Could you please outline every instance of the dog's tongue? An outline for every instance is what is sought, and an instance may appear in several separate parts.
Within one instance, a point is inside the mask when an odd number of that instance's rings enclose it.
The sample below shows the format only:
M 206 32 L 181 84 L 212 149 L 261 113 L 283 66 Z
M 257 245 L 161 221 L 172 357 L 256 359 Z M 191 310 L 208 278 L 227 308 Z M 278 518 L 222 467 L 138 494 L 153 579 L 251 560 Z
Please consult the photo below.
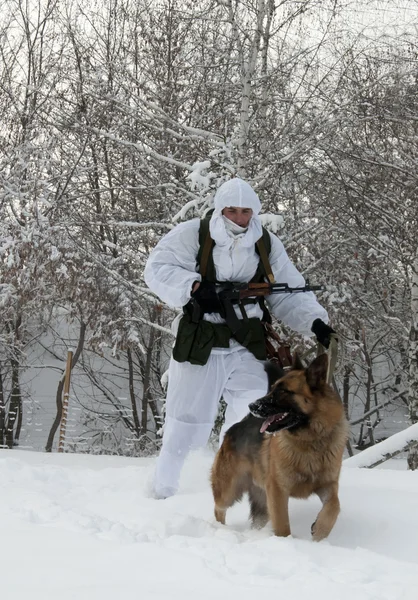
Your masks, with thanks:
M 272 415 L 265 420 L 262 425 L 260 429 L 260 433 L 264 433 L 266 431 L 270 424 L 271 424 L 275 421 L 279 421 L 283 419 L 289 413 L 285 412 L 287 413 L 280 413 Z
M 260 429 L 260 433 L 264 433 L 270 424 L 276 419 L 278 415 L 272 415 L 266 419 L 263 423 Z

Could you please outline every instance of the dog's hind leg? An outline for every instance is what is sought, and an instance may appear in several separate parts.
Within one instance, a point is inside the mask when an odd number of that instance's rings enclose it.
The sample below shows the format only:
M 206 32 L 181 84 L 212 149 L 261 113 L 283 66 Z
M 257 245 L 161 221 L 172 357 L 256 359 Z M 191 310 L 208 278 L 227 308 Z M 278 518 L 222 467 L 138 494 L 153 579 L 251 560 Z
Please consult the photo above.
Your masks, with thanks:
M 225 517 L 227 509 L 242 498 L 243 493 L 248 490 L 248 476 L 240 463 L 240 458 L 228 446 L 228 441 L 226 438 L 217 454 L 212 468 L 211 477 L 212 490 L 215 504 L 215 517 L 218 522 L 225 524 Z
M 255 528 L 260 529 L 265 526 L 268 520 L 267 501 L 265 491 L 261 488 L 252 483 L 248 491 L 249 495 L 250 507 L 250 515 L 252 522 L 252 526 Z
M 217 521 L 225 525 L 225 518 L 227 509 L 231 507 L 235 502 L 240 501 L 244 493 L 247 489 L 247 477 L 236 477 L 233 473 L 228 480 L 223 478 L 221 481 L 214 480 L 212 473 L 212 487 L 215 504 L 214 514 Z

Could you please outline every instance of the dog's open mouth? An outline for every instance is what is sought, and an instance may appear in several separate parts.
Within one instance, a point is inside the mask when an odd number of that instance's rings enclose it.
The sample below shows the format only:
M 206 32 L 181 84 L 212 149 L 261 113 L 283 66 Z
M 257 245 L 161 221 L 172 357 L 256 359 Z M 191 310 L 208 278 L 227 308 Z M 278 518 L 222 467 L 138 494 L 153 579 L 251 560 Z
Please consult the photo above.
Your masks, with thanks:
M 268 427 L 274 423 L 278 424 L 282 421 L 287 417 L 289 413 L 287 412 L 283 412 L 285 413 L 280 413 L 269 416 L 263 423 L 260 429 L 260 433 L 264 433 L 267 429 Z
M 299 419 L 297 415 L 292 412 L 283 412 L 271 415 L 266 419 L 264 421 L 260 429 L 260 433 L 273 433 L 281 430 L 288 429 L 293 427 L 299 423 Z
M 258 419 L 262 420 L 262 424 L 259 430 L 261 434 L 266 433 L 273 433 L 287 429 L 293 429 L 304 424 L 306 417 L 304 414 L 294 409 L 290 402 L 279 405 L 263 398 L 250 404 L 249 409 L 251 414 Z

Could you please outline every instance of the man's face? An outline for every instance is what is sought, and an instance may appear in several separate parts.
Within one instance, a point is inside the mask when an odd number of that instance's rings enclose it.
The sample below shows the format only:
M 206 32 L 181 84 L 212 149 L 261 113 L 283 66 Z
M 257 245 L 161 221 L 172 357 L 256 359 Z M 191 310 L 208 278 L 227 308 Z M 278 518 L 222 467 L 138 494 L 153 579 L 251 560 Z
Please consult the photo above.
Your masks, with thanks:
M 253 213 L 252 209 L 248 208 L 231 207 L 227 207 L 222 210 L 222 214 L 228 219 L 238 225 L 244 228 L 248 227 L 248 225 Z

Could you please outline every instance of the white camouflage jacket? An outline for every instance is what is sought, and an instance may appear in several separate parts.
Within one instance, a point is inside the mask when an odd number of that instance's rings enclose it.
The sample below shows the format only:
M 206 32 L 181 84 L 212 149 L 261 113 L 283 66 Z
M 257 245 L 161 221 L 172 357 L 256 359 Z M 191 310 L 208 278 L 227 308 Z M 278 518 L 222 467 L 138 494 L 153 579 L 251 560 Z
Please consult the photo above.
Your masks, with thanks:
M 210 233 L 215 242 L 213 249 L 213 258 L 218 281 L 249 282 L 256 272 L 260 258 L 255 249 L 255 244 L 262 234 L 262 228 L 258 213 L 261 206 L 257 195 L 248 183 L 240 179 L 232 179 L 221 186 L 214 197 L 215 209 L 210 222 Z M 199 249 L 199 235 L 200 219 L 194 219 L 178 225 L 163 237 L 151 253 L 145 268 L 144 276 L 147 286 L 165 303 L 172 308 L 180 308 L 190 300 L 193 282 L 201 280 L 196 259 Z M 308 336 L 312 335 L 311 328 L 313 321 L 318 318 L 328 324 L 328 313 L 318 302 L 313 292 L 294 294 L 279 294 L 267 296 L 266 303 L 273 315 L 295 331 Z M 305 285 L 305 280 L 290 260 L 281 241 L 274 235 L 270 233 L 271 247 L 269 258 L 275 281 L 279 283 L 286 283 L 292 287 L 300 287 Z M 253 214 L 248 228 L 244 230 L 222 217 L 222 209 L 230 206 L 235 206 L 253 209 Z M 245 306 L 248 317 L 262 317 L 262 311 L 258 303 Z M 220 314 L 205 314 L 204 318 L 212 322 L 220 323 L 224 322 Z M 241 346 L 235 341 L 230 347 Z M 238 306 L 237 317 L 242 318 Z

